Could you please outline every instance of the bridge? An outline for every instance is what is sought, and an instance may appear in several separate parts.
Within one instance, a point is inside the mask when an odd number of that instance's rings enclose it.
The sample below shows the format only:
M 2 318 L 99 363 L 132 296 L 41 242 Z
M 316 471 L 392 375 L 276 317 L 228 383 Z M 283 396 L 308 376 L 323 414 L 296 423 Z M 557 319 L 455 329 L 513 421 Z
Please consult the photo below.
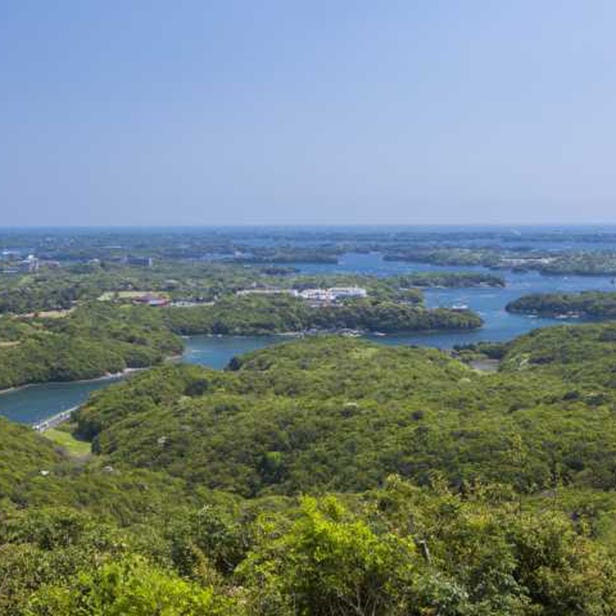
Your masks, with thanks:
M 69 420 L 73 412 L 77 410 L 80 406 L 76 406 L 69 409 L 65 410 L 37 423 L 32 426 L 35 431 L 40 432 L 44 432 L 49 429 L 54 428 L 59 425 Z

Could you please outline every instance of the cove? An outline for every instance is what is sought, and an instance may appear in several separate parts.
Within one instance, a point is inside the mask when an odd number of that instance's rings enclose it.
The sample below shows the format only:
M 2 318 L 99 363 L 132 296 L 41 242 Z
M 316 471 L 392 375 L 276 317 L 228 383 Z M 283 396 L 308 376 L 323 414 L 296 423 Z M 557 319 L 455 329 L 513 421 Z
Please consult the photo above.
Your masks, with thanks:
M 0 415 L 19 423 L 35 424 L 60 412 L 81 405 L 92 392 L 124 379 L 130 375 L 123 375 L 89 381 L 58 383 L 45 383 L 29 385 L 0 393 Z M 234 356 L 264 347 L 285 340 L 289 340 L 289 336 L 263 336 L 247 337 L 231 336 L 225 337 L 196 336 L 185 339 L 186 348 L 182 358 L 184 362 L 203 365 L 221 370 Z
M 524 294 L 541 292 L 576 292 L 586 290 L 615 290 L 610 277 L 558 276 L 543 276 L 535 272 L 497 272 L 505 277 L 507 286 L 503 288 L 424 289 L 426 304 L 430 307 L 449 307 L 455 304 L 466 304 L 484 319 L 484 328 L 467 332 L 420 332 L 402 335 L 372 336 L 366 337 L 378 343 L 397 345 L 421 345 L 447 349 L 459 344 L 467 344 L 480 341 L 507 341 L 538 327 L 560 324 L 568 321 L 508 314 L 505 310 L 506 304 Z M 91 393 L 125 377 L 120 376 L 86 382 L 48 383 L 27 386 L 0 394 L 0 414 L 14 421 L 31 424 L 83 403 Z M 290 339 L 289 336 L 193 336 L 185 339 L 186 348 L 181 361 L 222 369 L 232 357 Z M 445 271 L 462 270 L 490 271 L 484 268 L 447 267 L 383 261 L 379 254 L 349 254 L 343 256 L 339 264 L 296 264 L 303 273 L 362 273 L 380 276 L 399 273 L 422 271 Z

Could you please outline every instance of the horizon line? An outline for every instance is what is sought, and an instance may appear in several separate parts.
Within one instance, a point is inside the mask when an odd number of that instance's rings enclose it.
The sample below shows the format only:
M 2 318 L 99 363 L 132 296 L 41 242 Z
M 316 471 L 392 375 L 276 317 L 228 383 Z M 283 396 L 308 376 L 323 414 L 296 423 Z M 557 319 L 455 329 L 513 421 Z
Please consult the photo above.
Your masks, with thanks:
M 306 229 L 391 228 L 427 228 L 431 227 L 450 228 L 465 228 L 480 227 L 487 228 L 520 227 L 567 228 L 571 227 L 582 228 L 590 228 L 603 226 L 616 227 L 616 220 L 612 221 L 581 222 L 562 222 L 558 223 L 546 222 L 514 222 L 492 223 L 483 222 L 461 223 L 431 223 L 427 222 L 419 223 L 275 223 L 248 223 L 192 224 L 69 224 L 17 225 L 0 225 L 0 231 L 25 230 L 52 230 L 71 229 L 75 230 L 92 229 L 133 229 L 137 230 L 162 229 L 275 229 L 301 228 Z

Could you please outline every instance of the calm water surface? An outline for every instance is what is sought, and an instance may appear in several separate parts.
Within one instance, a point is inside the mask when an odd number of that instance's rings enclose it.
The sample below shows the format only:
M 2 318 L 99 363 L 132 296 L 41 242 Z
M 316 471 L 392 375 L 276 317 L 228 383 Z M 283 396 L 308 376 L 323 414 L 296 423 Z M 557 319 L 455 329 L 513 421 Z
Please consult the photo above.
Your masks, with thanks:
M 534 318 L 509 314 L 503 309 L 507 303 L 524 294 L 538 292 L 597 290 L 616 290 L 609 277 L 556 276 L 552 277 L 542 276 L 534 272 L 524 273 L 499 272 L 507 281 L 507 288 L 443 289 L 425 289 L 426 304 L 431 307 L 449 307 L 455 304 L 465 304 L 481 315 L 485 323 L 481 330 L 463 333 L 455 332 L 422 333 L 407 335 L 394 335 L 382 337 L 367 336 L 377 342 L 392 345 L 413 344 L 449 348 L 455 345 L 485 340 L 503 341 L 511 339 L 532 329 L 563 322 L 552 319 Z M 0 394 L 0 413 L 17 422 L 34 423 L 59 412 L 81 404 L 92 391 L 108 386 L 112 379 L 89 382 L 35 385 Z M 186 339 L 186 349 L 182 361 L 222 369 L 233 356 L 287 340 L 288 336 L 231 337 L 194 336 Z M 411 272 L 428 271 L 490 271 L 481 267 L 441 267 L 430 265 L 383 261 L 379 254 L 346 254 L 337 265 L 316 264 L 296 264 L 303 273 L 361 273 L 381 276 Z
M 37 385 L 31 385 L 18 389 L 6 392 L 0 394 L 0 414 L 5 416 L 14 421 L 25 423 L 36 423 L 50 416 L 79 405 L 84 402 L 88 395 L 92 392 L 107 386 L 111 383 L 119 380 L 123 377 L 114 377 L 107 379 L 101 379 L 87 382 L 55 383 L 48 383 Z

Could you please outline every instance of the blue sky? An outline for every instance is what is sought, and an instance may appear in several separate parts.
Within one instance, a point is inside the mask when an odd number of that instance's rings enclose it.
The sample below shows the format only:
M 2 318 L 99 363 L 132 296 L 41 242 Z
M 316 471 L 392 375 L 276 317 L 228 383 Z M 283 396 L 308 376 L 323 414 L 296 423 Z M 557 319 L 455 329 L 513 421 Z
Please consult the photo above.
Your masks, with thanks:
M 345 2 L 154 0 L 59 1 L 5 0 L 0 4 L 0 225 L 116 225 L 528 223 L 616 222 L 616 3 L 612 1 L 425 1 Z

